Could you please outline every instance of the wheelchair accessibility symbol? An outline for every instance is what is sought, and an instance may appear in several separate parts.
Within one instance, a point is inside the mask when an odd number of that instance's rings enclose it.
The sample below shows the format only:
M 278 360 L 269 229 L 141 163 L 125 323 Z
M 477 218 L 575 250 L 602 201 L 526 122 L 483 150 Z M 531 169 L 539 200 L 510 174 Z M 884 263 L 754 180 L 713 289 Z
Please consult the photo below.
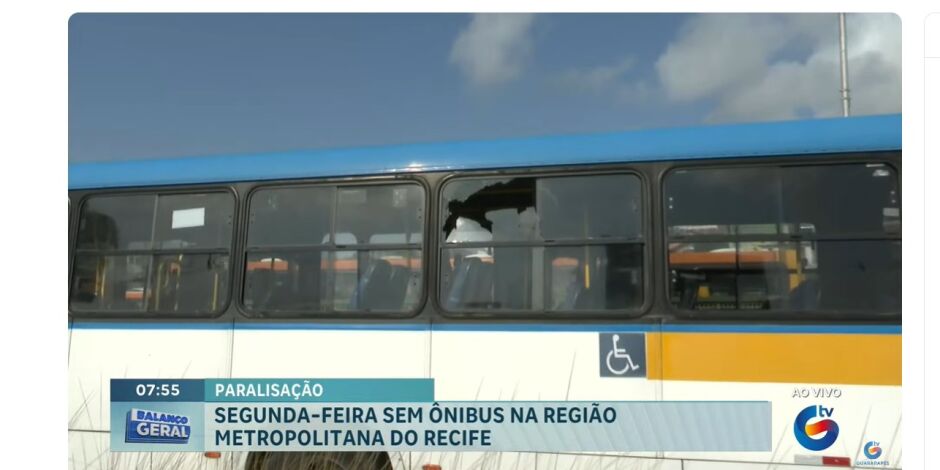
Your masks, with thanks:
M 644 333 L 601 333 L 599 337 L 600 349 L 600 376 L 605 377 L 645 377 L 646 347 Z

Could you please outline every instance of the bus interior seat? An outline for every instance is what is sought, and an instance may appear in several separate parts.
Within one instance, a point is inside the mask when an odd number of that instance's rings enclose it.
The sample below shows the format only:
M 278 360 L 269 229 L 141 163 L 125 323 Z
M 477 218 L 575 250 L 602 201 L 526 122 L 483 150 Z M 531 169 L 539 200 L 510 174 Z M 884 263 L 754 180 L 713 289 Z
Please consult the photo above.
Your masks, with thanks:
M 320 253 L 298 253 L 291 266 L 296 268 L 293 270 L 289 270 L 292 274 L 293 283 L 289 292 L 290 298 L 295 299 L 295 304 L 301 308 L 306 309 L 318 309 L 322 295 L 320 282 L 321 268 L 321 257 Z
M 350 310 L 357 310 L 361 309 L 363 304 L 364 304 L 365 290 L 376 268 L 375 262 L 367 268 L 367 269 L 363 274 L 358 275 L 356 283 L 349 301 L 349 305 L 348 306 Z M 357 267 L 358 265 L 358 258 L 357 260 Z
M 578 305 L 578 301 L 584 289 L 583 282 L 575 278 L 574 282 L 570 283 L 565 293 L 565 297 L 556 308 L 563 311 L 575 309 L 576 305 Z
M 298 304 L 302 302 L 297 296 L 298 293 L 289 275 L 276 276 L 273 281 L 266 300 L 267 307 L 273 310 L 294 310 L 298 308 Z
M 699 300 L 698 295 L 700 286 L 708 280 L 705 274 L 698 273 L 693 270 L 685 270 L 675 269 L 675 281 L 680 297 L 678 306 L 683 309 L 691 310 L 697 308 Z
M 372 262 L 366 273 L 360 280 L 356 296 L 357 308 L 365 310 L 381 309 L 383 302 L 383 296 L 388 293 L 388 283 L 391 277 L 392 267 L 390 263 L 383 259 L 377 259 Z
M 520 250 L 510 247 L 505 248 L 494 248 L 493 253 L 494 263 L 490 264 L 489 291 L 493 292 L 492 296 L 500 304 L 494 308 L 520 309 L 528 309 L 532 307 L 533 289 L 532 272 L 531 267 L 533 263 L 533 250 Z M 484 291 L 487 299 L 491 298 L 490 294 Z
M 778 262 L 764 263 L 763 275 L 766 288 L 766 297 L 770 309 L 775 310 L 780 310 L 788 307 L 790 291 L 789 288 L 789 269 L 783 264 Z
M 595 310 L 600 309 L 598 300 L 598 295 L 599 289 L 592 287 L 587 287 L 589 288 L 582 287 L 578 292 L 575 299 L 574 309 L 579 310 Z
M 478 260 L 478 264 L 468 271 L 468 285 L 462 300 L 464 305 L 473 308 L 486 308 L 494 303 L 493 295 L 494 287 L 494 264 L 486 263 Z M 499 304 L 494 306 L 498 308 Z
M 212 269 L 210 256 L 197 256 L 183 256 L 180 261 L 179 288 L 175 294 L 176 300 L 174 310 L 205 312 L 214 310 L 214 306 L 219 300 L 212 298 L 212 293 L 219 291 L 215 288 L 215 274 Z
M 453 283 L 446 299 L 446 306 L 450 309 L 455 309 L 463 307 L 481 308 L 491 304 L 493 281 L 492 265 L 484 262 L 478 258 L 467 258 L 460 264 L 456 270 Z
M 271 296 L 271 292 L 274 286 L 275 276 L 275 272 L 271 269 L 253 269 L 248 276 L 250 280 L 250 308 L 254 310 L 264 310 L 270 307 Z
M 799 311 L 806 310 L 814 310 L 818 308 L 819 300 L 819 281 L 815 279 L 806 279 L 790 292 L 788 304 L 789 310 Z
M 403 308 L 404 303 L 408 289 L 409 282 L 411 277 L 411 273 L 410 269 L 404 266 L 393 266 L 389 284 L 390 288 L 390 293 L 388 302 L 391 309 L 399 310 Z
M 871 287 L 868 283 L 865 263 L 861 262 L 851 248 L 843 244 L 837 243 L 820 243 L 817 257 L 820 268 L 819 280 L 820 300 L 820 308 L 824 310 L 838 310 L 842 309 L 853 310 L 864 309 L 871 305 L 873 301 Z
M 894 258 L 900 255 L 889 250 L 870 249 L 861 254 L 859 248 L 849 243 L 820 243 L 818 261 L 820 268 L 820 308 L 828 310 L 842 309 L 851 310 L 899 311 L 901 303 L 899 293 L 901 274 L 898 268 L 901 260 Z
M 566 290 L 565 297 L 561 304 L 557 308 L 562 311 L 569 310 L 590 310 L 597 309 L 597 294 L 598 290 L 593 287 L 587 287 L 583 276 L 579 274 L 574 277 Z M 578 273 L 582 272 L 579 268 Z
M 463 291 L 465 290 L 468 278 L 468 272 L 471 265 L 475 262 L 480 262 L 476 259 L 471 258 L 469 259 L 464 259 L 461 263 L 457 265 L 452 274 L 453 278 L 448 294 L 444 297 L 445 305 L 448 309 L 454 309 L 461 305 L 463 296 Z
M 184 256 L 181 264 L 178 287 L 170 289 L 174 298 L 170 299 L 172 303 L 172 307 L 165 305 L 175 311 L 194 311 L 199 312 L 207 310 L 211 304 L 211 300 L 207 297 L 212 292 L 210 283 L 205 279 L 205 275 L 209 273 L 198 269 L 196 266 L 192 266 L 193 262 Z
M 368 271 L 361 281 L 354 299 L 354 304 L 357 308 L 365 310 L 400 310 L 403 304 L 408 285 L 409 273 L 407 268 L 400 266 L 393 266 L 388 260 L 379 259 L 372 262 Z

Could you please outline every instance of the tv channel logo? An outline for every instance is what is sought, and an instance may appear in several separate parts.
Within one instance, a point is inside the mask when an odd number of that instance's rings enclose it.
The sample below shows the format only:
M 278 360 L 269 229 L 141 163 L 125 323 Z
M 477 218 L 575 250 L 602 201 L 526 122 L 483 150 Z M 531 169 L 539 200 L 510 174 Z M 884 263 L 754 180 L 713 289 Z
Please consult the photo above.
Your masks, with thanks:
M 883 449 L 879 441 L 872 440 L 865 443 L 862 449 L 865 459 L 863 460 L 857 460 L 855 463 L 856 467 L 888 467 L 890 462 L 887 459 L 879 460 L 879 458 L 883 457 Z
M 191 433 L 191 424 L 188 416 L 165 413 L 156 411 L 133 408 L 126 414 L 125 442 L 132 443 L 188 444 Z
M 820 451 L 831 447 L 838 437 L 839 429 L 837 422 L 833 419 L 834 408 L 826 408 L 821 405 L 813 405 L 805 408 L 797 415 L 794 424 L 794 435 L 801 446 L 812 451 Z

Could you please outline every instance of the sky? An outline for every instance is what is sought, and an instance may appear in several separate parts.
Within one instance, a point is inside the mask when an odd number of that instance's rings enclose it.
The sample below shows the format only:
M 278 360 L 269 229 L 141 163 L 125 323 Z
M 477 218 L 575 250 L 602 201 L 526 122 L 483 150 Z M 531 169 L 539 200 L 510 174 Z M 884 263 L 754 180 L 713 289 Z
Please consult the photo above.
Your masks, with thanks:
M 75 14 L 69 21 L 69 162 L 222 154 L 619 131 L 632 129 L 841 116 L 837 14 L 235 14 Z M 893 15 L 851 14 L 847 16 L 849 83 L 853 115 L 901 112 L 900 19 Z

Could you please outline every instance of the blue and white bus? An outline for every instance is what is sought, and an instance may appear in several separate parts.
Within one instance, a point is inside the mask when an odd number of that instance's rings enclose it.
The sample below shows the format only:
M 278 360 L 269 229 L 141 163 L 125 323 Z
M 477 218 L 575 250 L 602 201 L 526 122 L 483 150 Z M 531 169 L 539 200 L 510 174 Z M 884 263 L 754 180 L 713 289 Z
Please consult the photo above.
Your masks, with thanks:
M 69 435 L 71 468 L 272 468 L 279 455 L 120 454 L 108 452 L 110 378 L 433 378 L 439 400 L 771 400 L 773 416 L 773 451 L 746 453 L 627 453 L 594 455 L 561 453 L 375 453 L 373 468 L 512 469 L 755 469 L 866 465 L 901 468 L 901 117 L 895 115 L 470 142 L 75 164 L 69 165 Z M 822 452 L 803 448 L 800 435 L 834 431 L 793 425 L 801 410 L 818 404 L 833 409 L 839 438 Z M 627 367 L 619 334 L 642 332 L 644 354 Z

